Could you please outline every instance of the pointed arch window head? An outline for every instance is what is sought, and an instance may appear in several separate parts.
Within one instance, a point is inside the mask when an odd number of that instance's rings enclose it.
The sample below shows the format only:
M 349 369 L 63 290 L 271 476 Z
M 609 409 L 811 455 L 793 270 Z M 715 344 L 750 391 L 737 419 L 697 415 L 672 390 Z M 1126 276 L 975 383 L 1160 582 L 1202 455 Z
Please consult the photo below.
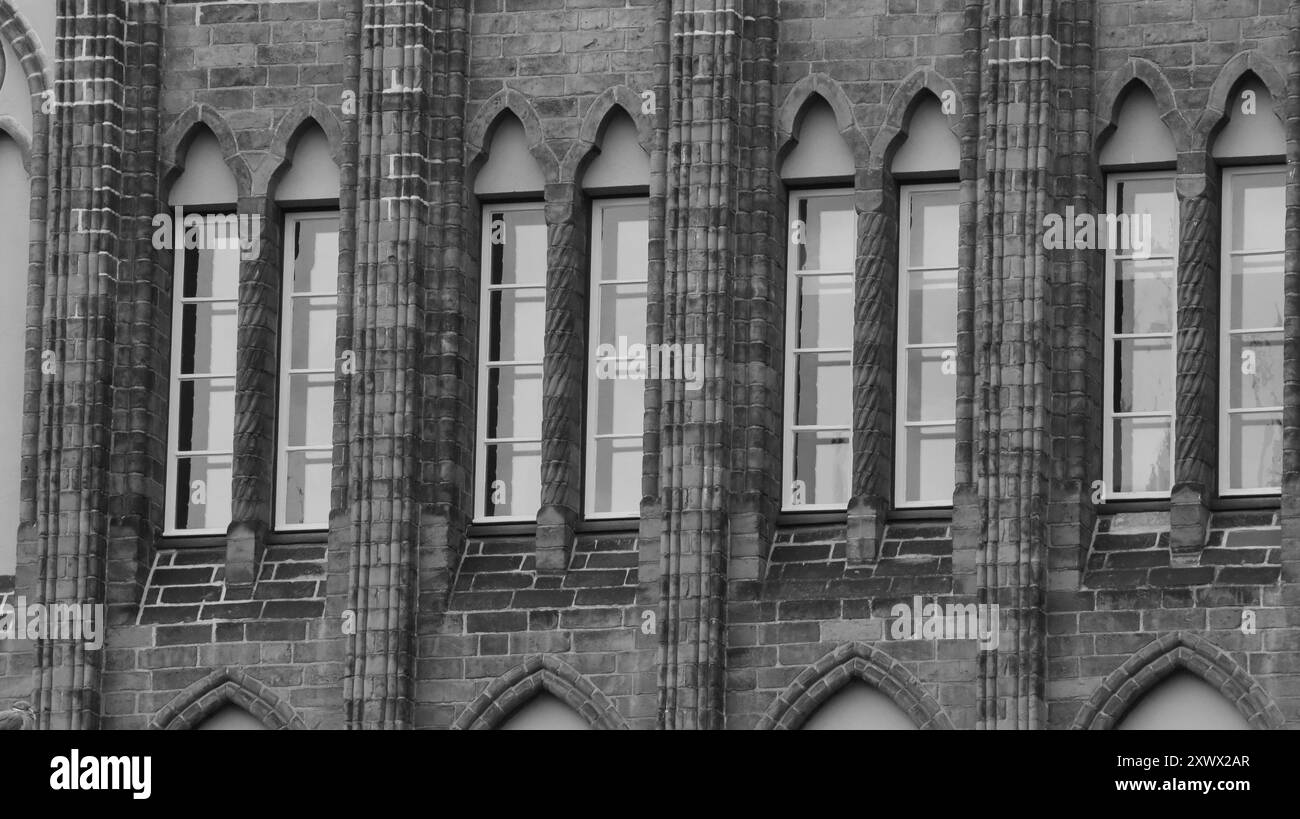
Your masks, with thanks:
M 1156 99 L 1144 84 L 1137 82 L 1130 85 L 1122 96 L 1115 122 L 1116 126 L 1103 145 L 1099 155 L 1099 163 L 1103 168 L 1133 170 L 1173 167 L 1177 157 L 1177 152 L 1173 137 L 1160 117 Z
M 862 680 L 853 678 L 812 713 L 802 726 L 802 730 L 918 730 L 917 726 L 912 718 L 890 698 L 878 689 Z
M 172 206 L 197 207 L 231 207 L 238 202 L 238 188 L 236 180 L 226 163 L 222 149 L 215 135 L 205 127 L 201 127 L 191 141 L 185 153 L 184 170 L 171 186 L 169 201 Z
M 606 121 L 598 142 L 599 149 L 582 175 L 582 187 L 588 191 L 619 192 L 635 189 L 647 189 L 650 182 L 649 156 L 640 144 L 638 132 L 634 121 L 620 108 L 615 108 Z
M 828 102 L 819 95 L 814 94 L 806 101 L 797 121 L 793 146 L 781 163 L 780 176 L 786 182 L 823 183 L 835 180 L 852 180 L 855 172 L 855 163 L 852 151 L 841 135 L 835 113 Z
M 910 113 L 905 130 L 906 138 L 896 150 L 890 163 L 890 172 L 895 178 L 910 179 L 956 178 L 960 167 L 960 144 L 952 131 L 949 117 L 943 113 L 940 100 L 928 92 L 923 94 Z
M 1231 701 L 1193 672 L 1178 670 L 1151 688 L 1121 718 L 1115 729 L 1120 730 L 1249 730 L 1252 726 Z
M 500 117 L 493 128 L 485 164 L 478 171 L 474 180 L 474 193 L 479 196 L 497 196 L 539 194 L 546 187 L 544 174 L 530 151 L 527 134 L 521 121 L 508 111 Z
M 543 691 L 522 705 L 501 723 L 498 730 L 594 730 L 592 726 L 579 714 L 559 698 L 547 691 Z
M 1236 84 L 1232 93 L 1228 96 L 1225 114 L 1229 119 L 1214 139 L 1210 153 L 1220 165 L 1283 162 L 1286 152 L 1284 129 L 1274 110 L 1275 103 L 1263 82 L 1252 73 Z
M 287 169 L 275 188 L 275 201 L 283 203 L 338 200 L 340 188 L 340 171 L 334 160 L 328 138 L 320 127 L 313 123 L 301 131 L 294 142 Z

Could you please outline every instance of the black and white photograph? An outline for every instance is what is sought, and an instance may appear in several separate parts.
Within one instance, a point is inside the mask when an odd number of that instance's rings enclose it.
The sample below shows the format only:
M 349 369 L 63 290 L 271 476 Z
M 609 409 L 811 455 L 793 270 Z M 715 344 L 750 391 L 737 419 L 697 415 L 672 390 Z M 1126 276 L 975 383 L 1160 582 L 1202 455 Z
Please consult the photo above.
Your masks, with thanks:
M 1232 808 L 1286 792 L 1294 749 L 1244 732 L 1300 730 L 1300 0 L 0 0 L 0 791 L 24 804 L 184 805 L 235 776 L 247 758 L 310 785 L 299 810 L 339 798 L 320 759 L 385 757 L 383 778 L 454 785 L 432 762 L 498 756 L 558 776 L 578 758 L 685 773 L 685 751 L 729 759 L 827 756 L 855 786 L 867 762 L 877 784 L 1019 800 L 1072 769 L 1079 798 Z M 950 734 L 838 734 L 830 743 L 739 737 L 773 730 L 946 731 Z M 567 730 L 693 731 L 692 742 L 554 737 Z M 764 769 L 742 762 L 733 775 L 705 764 L 698 779 L 763 783 Z M 943 776 L 888 759 L 960 757 Z M 424 731 L 544 731 L 534 740 Z M 1015 761 L 1017 773 L 978 774 L 983 757 Z M 473 808 L 521 797 L 491 783 Z M 288 731 L 261 737 L 191 731 Z

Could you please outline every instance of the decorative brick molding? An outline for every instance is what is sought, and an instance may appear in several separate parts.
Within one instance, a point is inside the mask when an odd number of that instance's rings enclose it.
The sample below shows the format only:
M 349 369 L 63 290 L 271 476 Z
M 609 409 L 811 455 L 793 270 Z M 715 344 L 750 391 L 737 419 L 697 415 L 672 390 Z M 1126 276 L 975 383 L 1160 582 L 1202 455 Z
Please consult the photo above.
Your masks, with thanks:
M 861 679 L 884 693 L 909 715 L 920 729 L 953 729 L 953 725 L 936 700 L 924 690 L 920 681 L 904 666 L 882 650 L 860 642 L 841 644 L 802 672 L 789 687 L 774 700 L 756 727 L 760 730 L 787 730 L 799 728 L 823 704 L 854 678 Z
M 1181 631 L 1166 634 L 1152 641 L 1109 675 L 1076 717 L 1073 729 L 1104 730 L 1113 728 L 1121 716 L 1148 691 L 1176 670 L 1182 669 L 1194 673 L 1225 696 L 1257 730 L 1282 728 L 1284 717 L 1279 708 L 1256 680 L 1225 651 L 1194 632 Z
M 186 688 L 156 714 L 148 726 L 152 730 L 186 730 L 196 728 L 226 704 L 233 704 L 245 710 L 269 728 L 280 730 L 300 730 L 308 728 L 304 721 L 289 704 L 278 696 L 275 691 L 240 669 L 226 667 L 217 670 Z
M 561 699 L 582 716 L 595 729 L 627 729 L 628 725 L 606 696 L 571 666 L 553 655 L 530 655 L 522 663 L 495 680 L 467 706 L 452 726 L 452 730 L 481 730 L 495 728 L 515 711 L 544 690 Z
M 1136 83 L 1152 94 L 1160 118 L 1170 134 L 1178 153 L 1188 150 L 1191 138 L 1190 126 L 1178 106 L 1175 93 L 1168 79 L 1160 67 L 1147 59 L 1134 56 L 1120 69 L 1112 72 L 1104 87 L 1098 92 L 1094 107 L 1093 146 L 1100 148 L 1117 127 L 1120 108 L 1131 86 Z

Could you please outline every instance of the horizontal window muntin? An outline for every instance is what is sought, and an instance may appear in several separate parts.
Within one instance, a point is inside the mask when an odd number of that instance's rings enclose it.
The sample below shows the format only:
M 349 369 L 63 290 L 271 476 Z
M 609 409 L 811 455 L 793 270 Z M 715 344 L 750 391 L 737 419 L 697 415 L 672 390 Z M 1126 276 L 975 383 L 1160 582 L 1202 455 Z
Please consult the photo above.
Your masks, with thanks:
M 951 507 L 955 476 L 957 297 L 959 230 L 959 183 L 908 184 L 900 187 L 897 350 L 894 461 L 894 508 L 902 509 Z
M 640 513 L 644 410 L 644 378 L 599 378 L 602 344 L 621 351 L 646 342 L 646 318 L 648 298 L 648 200 L 640 198 L 596 199 L 592 205 L 591 274 L 589 336 L 590 352 L 587 391 L 587 425 L 584 516 L 591 520 L 633 518 Z M 619 362 L 616 373 L 626 377 L 626 362 Z
M 1284 312 L 1285 211 L 1286 166 L 1225 168 L 1222 175 L 1221 244 L 1219 431 L 1219 494 L 1224 497 L 1279 495 L 1281 481 Z
M 1174 226 L 1174 235 L 1162 246 L 1149 236 L 1149 253 L 1131 254 L 1108 243 L 1106 253 L 1103 455 L 1104 496 L 1108 500 L 1168 498 L 1174 477 L 1177 352 L 1177 225 L 1178 205 L 1172 171 L 1113 173 L 1107 177 L 1107 210 L 1118 215 L 1153 213 Z
M 788 511 L 845 510 L 851 493 L 853 389 L 852 367 L 857 219 L 853 189 L 843 188 L 792 191 L 789 202 L 790 222 L 788 241 L 782 509 Z
M 481 293 L 477 406 L 478 410 L 475 479 L 475 522 L 535 522 L 541 499 L 542 402 L 547 261 L 547 234 L 544 203 L 484 204 L 482 218 Z

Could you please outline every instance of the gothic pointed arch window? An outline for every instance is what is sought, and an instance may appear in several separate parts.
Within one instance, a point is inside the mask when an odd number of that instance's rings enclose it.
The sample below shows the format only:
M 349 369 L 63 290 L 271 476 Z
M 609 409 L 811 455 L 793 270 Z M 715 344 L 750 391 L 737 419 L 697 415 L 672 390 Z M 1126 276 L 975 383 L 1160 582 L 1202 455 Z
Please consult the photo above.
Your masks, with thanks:
M 1074 246 L 1105 247 L 1106 258 L 1103 477 L 1109 499 L 1167 498 L 1173 482 L 1176 378 L 1178 236 L 1179 207 L 1174 187 L 1175 145 L 1160 118 L 1153 95 L 1137 82 L 1123 96 L 1115 128 L 1102 147 L 1098 160 L 1106 173 L 1106 217 L 1091 224 L 1065 224 Z
M 1267 87 L 1253 74 L 1242 78 L 1228 97 L 1228 120 L 1212 143 L 1211 155 L 1221 171 L 1220 310 L 1219 456 L 1219 494 L 1225 496 L 1269 495 L 1280 492 L 1282 464 L 1282 437 L 1284 305 L 1283 288 L 1286 204 L 1285 136 Z
M 855 677 L 816 709 L 802 726 L 803 730 L 917 730 L 917 726 L 910 716 L 885 694 L 861 679 Z
M 787 262 L 783 473 L 783 509 L 794 511 L 845 509 L 852 489 L 852 452 L 854 308 L 857 219 L 853 182 L 855 168 L 852 154 L 840 135 L 833 108 L 816 94 L 806 102 L 796 123 L 794 144 L 781 163 L 780 176 L 788 192 L 789 237 Z
M 511 714 L 498 726 L 498 730 L 592 730 L 592 727 L 586 720 L 563 701 L 551 693 L 543 691 L 523 704 Z
M 1181 670 L 1175 672 L 1156 684 L 1125 712 L 1115 726 L 1116 730 L 1249 730 L 1251 725 L 1232 703 L 1196 674 Z

